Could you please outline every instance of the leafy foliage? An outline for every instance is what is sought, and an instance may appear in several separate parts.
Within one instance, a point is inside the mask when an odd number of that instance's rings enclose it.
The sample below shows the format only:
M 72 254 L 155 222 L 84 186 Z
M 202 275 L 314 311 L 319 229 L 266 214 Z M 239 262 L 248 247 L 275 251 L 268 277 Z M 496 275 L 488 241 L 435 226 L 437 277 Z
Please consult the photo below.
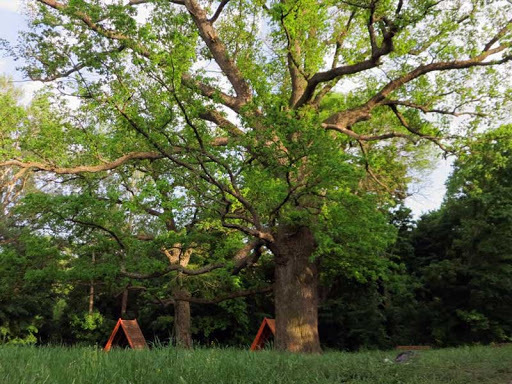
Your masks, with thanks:
M 510 211 L 512 206 L 511 163 L 511 126 L 507 125 L 480 135 L 467 143 L 467 148 L 455 164 L 455 170 L 448 183 L 449 191 L 441 209 L 422 218 L 419 222 L 413 238 L 414 256 L 406 261 L 411 273 L 417 276 L 425 286 L 417 290 L 421 301 L 425 307 L 421 312 L 427 319 L 428 328 L 433 341 L 440 344 L 455 344 L 463 342 L 509 341 L 511 333 L 510 311 L 511 305 L 507 292 L 512 288 L 512 273 L 510 240 L 512 224 Z
M 396 292 L 399 303 L 409 296 L 403 286 L 426 278 L 433 290 L 445 281 L 466 285 L 464 268 L 474 267 L 464 246 L 477 233 L 489 233 L 491 226 L 460 217 L 461 236 L 448 247 L 435 243 L 437 263 L 426 263 L 419 244 L 413 260 L 400 229 L 403 264 L 391 254 L 397 231 L 389 222 L 389 213 L 404 199 L 412 170 L 429 164 L 432 143 L 447 154 L 455 149 L 451 126 L 458 122 L 458 135 L 471 137 L 485 117 L 488 125 L 502 120 L 510 101 L 508 82 L 511 54 L 511 5 L 501 1 L 364 0 L 359 2 L 302 0 L 291 2 L 173 0 L 163 1 L 38 0 L 31 17 L 31 30 L 25 33 L 15 51 L 28 64 L 24 70 L 30 78 L 53 83 L 53 89 L 75 96 L 79 104 L 73 110 L 57 93 L 45 92 L 25 111 L 16 103 L 16 91 L 8 87 L 0 102 L 8 108 L 0 133 L 5 142 L 0 152 L 0 167 L 7 172 L 6 190 L 19 192 L 4 202 L 4 210 L 14 207 L 28 177 L 35 182 L 15 211 L 17 224 L 31 229 L 35 238 L 52 236 L 56 248 L 68 257 L 60 266 L 59 278 L 71 286 L 67 292 L 76 310 L 75 331 L 100 328 L 100 318 L 84 317 L 85 300 L 76 300 L 87 287 L 96 289 L 94 294 L 124 312 L 128 293 L 148 306 L 142 311 L 155 329 L 171 321 L 167 306 L 184 294 L 187 299 L 212 298 L 274 282 L 274 291 L 289 295 L 282 303 L 304 300 L 304 309 L 276 318 L 280 329 L 307 351 L 321 350 L 316 336 L 316 289 L 319 279 L 325 287 L 345 279 L 339 286 L 367 293 L 367 327 L 377 327 L 379 335 L 356 335 L 350 344 L 383 344 L 380 307 L 389 303 L 386 292 Z M 248 305 L 239 298 L 231 305 L 219 304 L 222 320 L 203 319 L 200 331 L 206 339 L 215 332 L 229 329 L 229 322 L 239 321 L 241 330 L 249 329 Z M 314 271 L 311 279 L 272 280 L 271 266 L 292 266 L 293 257 L 302 257 L 303 272 Z M 484 313 L 457 304 L 458 319 L 481 330 L 493 327 Z M 296 256 L 284 239 L 303 228 L 307 254 Z M 307 323 L 315 340 L 308 345 L 301 332 L 292 332 L 293 323 Z M 484 179 L 492 176 L 475 166 L 475 191 L 486 191 Z M 483 197 L 479 204 L 500 223 L 507 219 Z M 296 282 L 310 288 L 312 294 L 292 296 L 298 291 L 284 286 Z M 334 306 L 356 314 L 360 308 L 336 302 Z M 479 242 L 476 253 L 485 253 L 492 243 Z M 226 336 L 238 341 L 245 339 L 240 333 Z M 497 166 L 507 160 L 505 155 L 493 160 Z M 115 309 L 99 311 L 110 319 Z M 485 294 L 480 299 L 483 305 L 493 301 Z M 440 333 L 435 340 L 446 342 Z

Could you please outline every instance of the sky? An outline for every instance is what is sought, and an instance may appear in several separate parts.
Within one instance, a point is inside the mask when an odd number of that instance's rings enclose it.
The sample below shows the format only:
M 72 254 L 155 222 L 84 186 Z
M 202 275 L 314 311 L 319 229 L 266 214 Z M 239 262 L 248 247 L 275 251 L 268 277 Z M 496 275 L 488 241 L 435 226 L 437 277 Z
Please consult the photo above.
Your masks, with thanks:
M 406 205 L 412 209 L 413 213 L 416 218 L 429 211 L 437 209 L 440 205 L 444 196 L 446 189 L 444 184 L 451 171 L 451 160 L 439 159 L 434 169 L 430 172 L 424 172 L 419 182 L 411 185 L 410 190 L 411 196 L 407 198 Z M 0 38 L 15 44 L 19 32 L 26 28 L 25 16 L 22 15 L 23 3 L 27 0 L 0 0 Z M 25 93 L 23 101 L 25 103 L 29 102 L 30 98 L 34 91 L 40 88 L 41 84 L 37 82 L 33 82 L 23 77 L 22 73 L 15 68 L 20 65 L 9 58 L 2 55 L 0 57 L 0 74 L 7 75 L 11 77 L 16 84 L 24 89 Z
M 16 43 L 19 32 L 27 28 L 26 17 L 22 15 L 23 4 L 25 0 L 0 0 L 0 39 L 4 39 L 13 44 Z M 37 82 L 27 81 L 28 79 L 24 78 L 22 73 L 15 68 L 20 65 L 12 59 L 5 56 L 5 53 L 0 51 L 0 74 L 7 75 L 12 78 L 16 85 L 24 89 L 24 94 L 23 103 L 28 103 L 34 91 L 35 91 L 43 86 Z
M 20 1 L 18 0 L 0 0 L 0 38 L 5 39 L 11 42 L 15 41 L 19 30 L 25 26 L 24 17 L 19 12 L 18 8 Z M 0 57 L 0 72 L 7 73 L 13 77 L 15 74 L 15 67 L 13 61 L 5 57 L 3 52 Z

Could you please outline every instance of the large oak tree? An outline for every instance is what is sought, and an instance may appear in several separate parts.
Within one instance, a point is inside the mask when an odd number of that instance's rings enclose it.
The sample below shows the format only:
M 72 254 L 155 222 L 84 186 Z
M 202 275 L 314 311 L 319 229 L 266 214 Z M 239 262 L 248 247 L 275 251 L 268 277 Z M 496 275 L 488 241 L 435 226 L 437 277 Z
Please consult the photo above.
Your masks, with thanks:
M 64 93 L 73 90 L 86 108 L 98 118 L 98 124 L 87 132 L 98 137 L 83 139 L 52 158 L 24 152 L 4 156 L 3 166 L 64 174 L 107 172 L 130 162 L 157 162 L 168 169 L 168 179 L 179 180 L 181 187 L 174 191 L 229 228 L 265 245 L 275 257 L 275 282 L 276 348 L 293 351 L 320 352 L 317 326 L 318 276 L 324 260 L 346 268 L 347 255 L 365 257 L 383 247 L 388 232 L 376 207 L 404 195 L 408 167 L 414 162 L 419 142 L 430 142 L 445 151 L 450 151 L 450 122 L 458 120 L 460 133 L 470 132 L 473 124 L 490 112 L 499 119 L 498 106 L 506 105 L 511 41 L 512 7 L 507 1 L 343 0 L 252 1 L 142 0 L 118 1 L 80 0 L 37 0 L 32 29 L 18 48 L 29 62 L 26 70 L 30 78 L 56 82 Z M 71 123 L 62 134 L 70 138 L 83 127 Z

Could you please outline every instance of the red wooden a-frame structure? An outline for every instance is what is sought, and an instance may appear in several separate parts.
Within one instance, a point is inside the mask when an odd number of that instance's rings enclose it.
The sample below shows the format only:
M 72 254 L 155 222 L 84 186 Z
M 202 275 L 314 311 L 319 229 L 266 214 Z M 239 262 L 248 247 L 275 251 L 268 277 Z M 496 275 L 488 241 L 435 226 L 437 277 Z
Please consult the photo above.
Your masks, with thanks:
M 123 320 L 119 318 L 109 339 L 107 343 L 104 348 L 104 351 L 108 351 L 114 346 L 128 346 L 134 349 L 143 349 L 147 348 L 146 341 L 136 320 Z
M 262 349 L 267 341 L 273 336 L 275 336 L 275 319 L 264 318 L 259 329 L 257 334 L 250 348 L 251 351 Z

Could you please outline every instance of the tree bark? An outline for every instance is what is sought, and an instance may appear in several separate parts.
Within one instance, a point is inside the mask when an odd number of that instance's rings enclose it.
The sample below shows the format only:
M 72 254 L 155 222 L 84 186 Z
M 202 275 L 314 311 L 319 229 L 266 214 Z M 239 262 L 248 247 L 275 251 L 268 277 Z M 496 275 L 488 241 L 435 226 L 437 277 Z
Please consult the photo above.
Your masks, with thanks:
M 94 311 L 94 282 L 92 279 L 90 283 L 89 294 L 89 304 L 88 311 L 89 315 L 92 315 Z
M 128 294 L 129 290 L 127 289 L 126 288 L 123 292 L 122 296 L 121 307 L 121 318 L 124 318 L 125 315 L 127 310 L 128 298 Z
M 318 333 L 318 274 L 317 265 L 309 259 L 316 248 L 314 237 L 310 229 L 306 227 L 296 228 L 285 227 L 279 229 L 275 237 L 275 242 L 269 245 L 270 250 L 275 254 L 275 282 L 274 287 L 276 326 L 275 349 L 293 352 L 314 353 L 321 353 L 321 348 Z
M 191 319 L 190 302 L 176 299 L 174 306 L 174 324 L 176 341 L 176 345 L 180 347 L 190 349 L 193 345 L 191 331 Z M 190 296 L 190 293 L 184 289 L 181 289 L 179 293 L 177 293 L 176 297 L 186 297 Z
M 193 345 L 191 331 L 191 320 L 190 301 L 180 300 L 180 297 L 185 298 L 190 297 L 189 291 L 183 287 L 182 280 L 182 276 L 181 272 L 178 272 L 178 280 L 179 288 L 174 293 L 175 300 L 174 305 L 174 328 L 176 341 L 176 345 L 183 348 L 191 349 Z M 165 255 L 167 256 L 171 265 L 178 265 L 184 268 L 188 266 L 193 249 L 191 248 L 184 250 L 181 243 L 175 243 L 172 248 L 163 250 Z
M 88 311 L 89 315 L 92 315 L 94 310 L 94 294 L 95 292 L 94 281 L 92 278 L 90 282 L 89 297 L 89 306 Z M 92 255 L 92 264 L 94 267 L 95 263 L 95 254 L 93 250 Z

